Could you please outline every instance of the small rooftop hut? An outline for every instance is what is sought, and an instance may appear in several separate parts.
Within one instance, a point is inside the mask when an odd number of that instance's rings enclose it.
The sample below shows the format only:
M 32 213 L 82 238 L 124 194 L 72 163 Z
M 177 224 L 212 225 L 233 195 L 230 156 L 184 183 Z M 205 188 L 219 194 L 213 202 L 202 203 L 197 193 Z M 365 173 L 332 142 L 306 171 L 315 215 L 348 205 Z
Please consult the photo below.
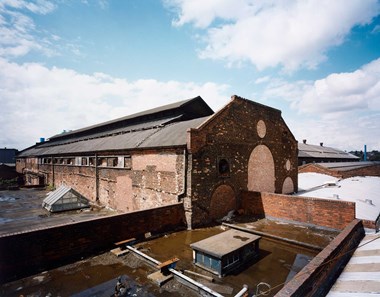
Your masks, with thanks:
M 216 235 L 192 244 L 190 245 L 193 250 L 193 260 L 194 264 L 212 273 L 216 274 L 220 277 L 224 276 L 231 271 L 236 269 L 259 255 L 259 241 L 262 237 L 252 234 L 232 229 Z
M 89 201 L 84 197 L 76 191 L 70 187 L 62 185 L 57 189 L 49 194 L 44 200 L 42 206 L 51 212 L 57 212 L 71 210 L 80 209 L 89 207 Z

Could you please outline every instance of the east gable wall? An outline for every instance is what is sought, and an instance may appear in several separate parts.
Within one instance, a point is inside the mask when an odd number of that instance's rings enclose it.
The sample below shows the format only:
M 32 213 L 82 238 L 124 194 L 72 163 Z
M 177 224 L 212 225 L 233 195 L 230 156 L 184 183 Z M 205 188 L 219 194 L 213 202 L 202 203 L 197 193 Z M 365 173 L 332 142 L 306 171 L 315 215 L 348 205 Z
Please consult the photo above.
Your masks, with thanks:
M 295 189 L 297 189 L 297 143 L 281 116 L 280 111 L 240 98 L 234 98 L 229 104 L 198 129 L 189 130 L 188 148 L 191 155 L 191 187 L 190 194 L 191 200 L 189 208 L 193 213 L 192 225 L 196 226 L 210 221 L 210 198 L 215 190 L 221 185 L 229 185 L 235 193 L 238 205 L 241 191 L 247 190 L 248 178 L 248 165 L 250 156 L 254 148 L 260 145 L 267 146 L 273 156 L 275 175 L 275 192 L 281 194 L 286 177 L 291 177 Z M 218 164 L 221 159 L 226 159 L 230 166 L 230 174 L 224 175 L 219 173 Z M 259 121 L 265 122 L 265 132 L 260 128 Z M 288 168 L 286 164 L 289 159 Z

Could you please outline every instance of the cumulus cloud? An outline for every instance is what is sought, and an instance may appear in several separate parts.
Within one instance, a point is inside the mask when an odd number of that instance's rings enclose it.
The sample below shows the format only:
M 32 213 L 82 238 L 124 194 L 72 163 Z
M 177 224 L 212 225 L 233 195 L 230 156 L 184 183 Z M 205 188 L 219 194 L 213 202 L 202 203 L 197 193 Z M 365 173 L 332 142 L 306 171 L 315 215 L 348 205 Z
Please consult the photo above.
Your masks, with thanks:
M 380 111 L 380 58 L 371 62 L 352 72 L 338 73 L 333 73 L 322 79 L 314 81 L 300 81 L 289 83 L 283 80 L 275 79 L 269 82 L 263 95 L 268 98 L 281 98 L 290 102 L 293 108 L 301 113 L 331 113 L 360 110 Z
M 352 72 L 330 74 L 324 78 L 314 81 L 305 81 L 287 82 L 282 79 L 271 79 L 267 84 L 262 96 L 267 100 L 286 100 L 294 110 L 298 112 L 298 117 L 292 116 L 289 126 L 298 139 L 308 138 L 311 143 L 330 142 L 330 145 L 346 149 L 359 149 L 366 143 L 374 149 L 380 149 L 380 57 Z
M 380 3 L 375 0 L 354 0 L 350 1 L 342 0 L 331 1 L 327 0 L 269 1 L 239 0 L 213 0 L 207 1 L 195 0 L 165 0 L 166 5 L 177 12 L 178 18 L 173 22 L 177 27 L 189 23 L 199 28 L 208 29 L 204 38 L 206 45 L 200 52 L 200 58 L 221 59 L 231 65 L 249 61 L 260 70 L 270 67 L 282 67 L 287 71 L 292 71 L 302 67 L 313 68 L 326 59 L 326 53 L 329 48 L 342 44 L 352 28 L 358 25 L 369 24 L 380 11 Z
M 49 137 L 65 130 L 77 129 L 158 106 L 200 95 L 215 109 L 226 103 L 229 99 L 226 94 L 229 87 L 225 85 L 220 85 L 210 82 L 199 84 L 190 82 L 186 83 L 175 81 L 160 81 L 152 79 L 144 79 L 133 81 L 113 77 L 103 73 L 95 73 L 91 75 L 82 74 L 70 69 L 49 68 L 37 63 L 28 63 L 20 65 L 0 58 L 0 104 L 2 108 L 2 117 L 0 117 L 0 146 L 14 147 L 21 149 L 33 144 L 41 137 Z

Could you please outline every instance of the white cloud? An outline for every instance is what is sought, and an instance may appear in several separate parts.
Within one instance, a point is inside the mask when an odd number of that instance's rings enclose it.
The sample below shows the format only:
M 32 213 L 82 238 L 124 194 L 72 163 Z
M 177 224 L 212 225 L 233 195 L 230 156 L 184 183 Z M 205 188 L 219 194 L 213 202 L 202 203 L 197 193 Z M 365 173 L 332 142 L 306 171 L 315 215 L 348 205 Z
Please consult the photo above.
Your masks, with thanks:
M 47 14 L 51 12 L 55 9 L 55 5 L 48 1 L 42 0 L 31 1 L 13 0 L 5 0 L 0 3 L 0 56 L 5 57 L 18 57 L 23 56 L 32 51 L 37 51 L 49 56 L 54 55 L 54 51 L 51 46 L 51 44 L 47 38 L 38 38 L 39 33 L 33 20 L 24 12 L 28 11 L 37 14 Z
M 342 44 L 354 26 L 368 24 L 380 11 L 380 3 L 375 0 L 332 0 L 266 1 L 242 0 L 237 1 L 229 0 L 196 1 L 192 0 L 166 0 L 166 4 L 178 13 L 178 19 L 174 21 L 175 25 L 180 26 L 190 22 L 200 28 L 207 28 L 207 33 L 204 39 L 206 46 L 200 53 L 200 58 L 223 59 L 231 65 L 249 61 L 261 70 L 270 67 L 282 66 L 286 71 L 291 71 L 301 67 L 313 68 L 326 59 L 326 53 L 329 48 Z M 218 25 L 218 20 L 225 21 Z
M 14 147 L 21 149 L 33 144 L 41 137 L 47 138 L 64 130 L 76 129 L 134 113 L 142 110 L 201 95 L 212 108 L 218 108 L 229 100 L 226 91 L 230 87 L 209 82 L 201 84 L 172 81 L 163 82 L 152 79 L 142 79 L 132 82 L 100 73 L 90 75 L 82 74 L 70 69 L 48 68 L 38 63 L 31 63 L 19 65 L 0 58 L 0 105 L 2 109 L 2 115 L 0 119 L 0 147 Z
M 299 140 L 306 138 L 310 139 L 310 143 L 317 143 L 322 142 L 345 149 L 359 149 L 366 143 L 376 149 L 380 149 L 380 58 L 363 66 L 355 71 L 346 73 L 333 73 L 322 79 L 314 81 L 299 81 L 291 83 L 278 79 L 272 79 L 267 85 L 263 95 L 266 100 L 287 100 L 293 109 L 297 111 L 298 115 L 291 115 L 290 128 Z

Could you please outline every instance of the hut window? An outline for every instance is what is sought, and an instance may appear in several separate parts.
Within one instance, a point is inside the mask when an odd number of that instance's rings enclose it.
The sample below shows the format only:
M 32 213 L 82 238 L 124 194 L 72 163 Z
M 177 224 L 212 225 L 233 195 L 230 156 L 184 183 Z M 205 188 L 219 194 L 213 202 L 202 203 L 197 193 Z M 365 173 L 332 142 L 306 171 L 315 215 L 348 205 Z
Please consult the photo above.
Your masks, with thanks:
M 67 158 L 66 160 L 66 164 L 69 165 L 74 165 L 75 163 L 75 159 L 73 158 Z
M 90 157 L 89 160 L 89 165 L 91 166 L 95 166 L 95 158 L 94 157 Z
M 218 169 L 220 175 L 224 176 L 228 176 L 230 172 L 230 166 L 228 161 L 224 158 L 223 158 L 219 160 Z
M 83 166 L 87 166 L 88 164 L 88 158 L 86 157 L 82 157 L 81 160 L 81 165 Z

